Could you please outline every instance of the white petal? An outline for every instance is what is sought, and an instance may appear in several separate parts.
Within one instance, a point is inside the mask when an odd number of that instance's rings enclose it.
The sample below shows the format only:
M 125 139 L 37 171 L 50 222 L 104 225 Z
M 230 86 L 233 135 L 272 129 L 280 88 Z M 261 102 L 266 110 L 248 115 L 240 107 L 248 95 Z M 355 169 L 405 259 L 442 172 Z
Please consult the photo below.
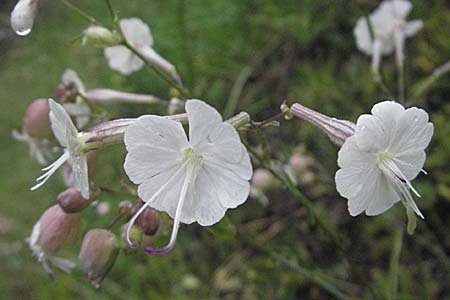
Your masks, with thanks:
M 70 158 L 70 164 L 71 164 L 75 182 L 75 187 L 80 191 L 83 198 L 88 200 L 90 197 L 89 188 L 88 169 L 86 156 L 84 154 L 78 155 L 80 156 Z
M 396 155 L 393 159 L 395 163 L 408 180 L 412 180 L 419 174 L 422 169 L 426 159 L 425 151 L 421 150 L 420 151 L 410 152 L 401 153 Z
M 128 127 L 125 133 L 124 140 L 128 153 L 126 158 L 124 167 L 127 174 L 134 183 L 139 184 L 151 178 L 157 174 L 168 170 L 176 166 L 180 166 L 183 158 L 182 150 L 188 146 L 187 138 L 184 131 L 182 125 L 178 122 L 157 116 L 142 116 L 136 120 L 133 124 Z
M 212 107 L 204 102 L 200 100 L 193 99 L 186 102 L 185 108 L 188 115 L 189 125 L 189 139 L 191 144 L 195 146 L 203 142 L 208 142 L 208 137 L 213 129 L 218 125 L 223 122 L 221 115 Z
M 84 95 L 85 91 L 85 88 L 83 83 L 76 72 L 74 70 L 70 69 L 66 69 L 63 74 L 62 77 L 62 83 L 66 86 L 74 86 L 77 92 L 78 92 L 83 95 Z
M 368 55 L 372 55 L 372 49 L 373 45 L 368 25 L 365 17 L 360 17 L 357 22 L 355 27 L 353 31 L 354 37 L 355 37 L 358 49 Z
M 142 68 L 145 63 L 141 60 L 125 47 L 120 45 L 121 46 L 116 46 L 105 48 L 104 53 L 108 60 L 109 65 L 111 69 L 118 71 L 125 75 L 128 75 Z
M 356 129 L 354 134 L 357 146 L 363 151 L 378 151 L 385 148 L 388 144 L 388 136 L 385 134 L 383 125 L 378 119 L 371 115 L 365 114 L 358 117 Z
M 423 21 L 419 20 L 415 20 L 413 21 L 407 22 L 404 28 L 404 33 L 406 37 L 410 37 L 416 34 L 423 26 Z
M 395 153 L 399 154 L 411 151 L 414 152 L 423 150 L 428 146 L 434 131 L 433 124 L 428 122 L 428 115 L 424 110 L 414 107 L 408 109 L 398 116 L 396 129 L 391 141 L 390 150 Z
M 136 46 L 140 47 L 141 46 L 152 46 L 153 42 L 153 38 L 151 34 L 149 26 L 142 21 L 138 18 L 130 18 L 126 19 L 120 19 L 120 26 L 127 40 Z
M 335 178 L 337 191 L 344 197 L 350 198 L 364 192 L 368 184 L 370 185 L 379 171 L 375 166 L 374 161 L 375 160 L 374 155 L 364 152 L 358 150 L 353 137 L 352 140 L 345 142 L 338 155 L 338 164 L 342 169 L 337 172 Z
M 235 128 L 231 125 L 227 123 L 222 123 L 213 128 L 207 138 L 209 142 L 200 144 L 197 149 L 199 153 L 205 159 L 206 163 L 213 164 L 227 170 L 233 172 L 236 176 L 245 180 L 250 180 L 253 170 L 247 150 L 240 140 L 240 138 Z
M 68 147 L 68 140 L 69 136 L 77 136 L 78 132 L 70 117 L 61 105 L 57 103 L 52 99 L 49 99 L 49 103 L 50 111 L 49 116 L 54 134 L 60 143 L 64 147 Z
M 238 177 L 232 172 L 226 169 L 221 169 L 220 167 L 213 165 L 207 165 L 207 163 L 202 171 L 201 176 L 209 178 L 209 182 L 207 186 L 209 189 L 213 189 L 216 191 L 217 197 L 220 202 L 222 206 L 229 208 L 234 208 L 245 202 L 248 197 L 250 189 L 249 181 Z
M 206 172 L 200 172 L 196 178 L 195 183 L 190 186 L 190 190 L 188 190 L 188 196 L 186 199 L 185 208 L 183 209 L 182 222 L 185 223 L 192 218 L 203 226 L 210 226 L 216 223 L 222 219 L 227 209 L 220 201 L 220 196 L 216 190 L 211 185 L 211 180 Z
M 394 17 L 405 19 L 410 12 L 412 8 L 412 4 L 409 1 L 405 0 L 386 0 L 388 1 L 384 1 L 382 5 L 386 5 L 386 9 L 390 10 L 390 11 Z
M 160 188 L 170 180 L 172 181 L 167 188 L 161 192 L 161 194 L 152 201 L 149 206 L 157 210 L 167 212 L 173 219 L 175 216 L 176 208 L 180 197 L 181 189 L 186 173 L 185 171 L 179 172 L 180 168 L 176 166 L 163 172 L 157 174 L 139 185 L 138 192 L 139 197 L 144 201 L 148 201 Z M 187 206 L 186 202 L 183 206 Z M 183 220 L 182 218 L 182 222 L 185 223 Z
M 387 177 L 383 175 L 377 176 L 374 189 L 366 194 L 366 197 L 369 197 L 368 206 L 365 212 L 367 216 L 373 216 L 381 214 L 388 210 L 396 203 L 400 201 L 400 197 Z

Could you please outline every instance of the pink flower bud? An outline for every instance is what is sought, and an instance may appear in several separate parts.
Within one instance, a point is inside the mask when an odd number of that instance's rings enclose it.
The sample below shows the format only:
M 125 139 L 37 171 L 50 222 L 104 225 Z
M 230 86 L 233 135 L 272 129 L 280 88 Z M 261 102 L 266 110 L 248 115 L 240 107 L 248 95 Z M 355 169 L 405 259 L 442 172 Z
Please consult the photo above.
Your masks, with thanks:
M 75 213 L 80 212 L 86 208 L 90 203 L 90 201 L 83 198 L 80 191 L 75 188 L 70 188 L 65 191 L 59 194 L 57 198 L 57 202 L 62 209 L 65 213 Z
M 143 233 L 146 235 L 154 235 L 158 230 L 160 223 L 160 219 L 159 212 L 153 209 L 149 208 L 147 208 L 141 213 L 137 219 L 137 226 L 142 229 Z
M 276 187 L 278 182 L 276 180 L 273 176 L 268 170 L 259 168 L 254 171 L 253 176 L 251 182 L 253 187 L 262 191 L 265 191 Z
M 309 166 L 313 163 L 312 158 L 303 154 L 298 153 L 294 153 L 291 157 L 289 161 L 289 164 L 294 172 L 297 174 L 301 173 L 306 170 L 308 166 Z
M 111 269 L 115 262 L 119 251 L 119 244 L 114 234 L 108 230 L 100 229 L 93 229 L 88 231 L 84 238 L 79 255 L 79 259 L 82 267 L 88 278 L 97 289 L 104 278 Z
M 54 253 L 65 247 L 70 245 L 77 241 L 79 237 L 81 228 L 81 223 L 80 214 L 67 214 L 61 209 L 59 205 L 54 205 L 46 210 L 39 220 L 39 231 L 36 243 L 45 253 Z
M 63 99 L 65 95 L 66 91 L 66 89 L 64 85 L 65 84 L 59 83 L 54 92 L 54 94 L 55 98 L 59 99 Z
M 31 137 L 40 139 L 47 138 L 52 136 L 52 132 L 49 117 L 49 108 L 47 99 L 37 99 L 32 102 L 28 107 L 25 114 L 24 121 L 24 127 L 27 134 Z
M 327 116 L 299 104 L 297 103 L 292 105 L 291 110 L 294 115 L 312 124 L 320 129 L 327 134 L 331 141 L 340 147 L 342 146 L 347 138 L 351 136 L 355 133 L 356 125 L 349 121 L 345 120 L 341 120 Z

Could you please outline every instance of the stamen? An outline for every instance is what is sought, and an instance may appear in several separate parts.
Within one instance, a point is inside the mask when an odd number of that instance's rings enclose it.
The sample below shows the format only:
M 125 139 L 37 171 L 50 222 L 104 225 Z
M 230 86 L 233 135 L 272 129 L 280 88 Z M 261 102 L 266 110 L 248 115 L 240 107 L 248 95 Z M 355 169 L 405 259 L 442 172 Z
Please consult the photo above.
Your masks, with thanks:
M 63 155 L 62 155 L 53 163 L 49 166 L 51 168 L 44 168 L 44 171 L 48 169 L 48 171 L 39 177 L 37 179 L 38 183 L 29 189 L 33 191 L 37 189 L 43 185 L 56 171 L 56 170 L 68 160 L 70 156 L 68 152 L 69 151 L 64 151 Z
M 394 184 L 400 194 L 400 197 L 404 203 L 406 205 L 410 206 L 414 211 L 418 215 L 424 220 L 424 217 L 411 195 L 410 190 L 414 192 L 418 197 L 421 197 L 419 193 L 415 190 L 411 183 L 406 177 L 403 173 L 393 161 L 389 159 L 383 159 L 378 165 L 381 170 Z
M 417 215 L 424 219 L 424 217 L 414 200 L 411 195 L 406 185 L 399 180 L 397 179 L 395 180 L 394 181 L 394 185 L 395 184 L 399 192 L 403 195 L 403 199 L 405 200 L 406 204 L 407 205 L 411 207 Z
M 195 166 L 189 168 L 184 181 L 180 195 L 180 199 L 177 205 L 173 227 L 171 236 L 170 240 L 168 244 L 162 248 L 157 249 L 150 247 L 145 247 L 144 250 L 147 254 L 152 255 L 162 255 L 167 253 L 172 250 L 176 242 L 179 225 L 180 224 L 183 205 L 185 200 L 188 187 L 192 179 L 195 167 Z
M 180 174 L 182 170 L 184 170 L 187 164 L 185 162 L 172 177 L 158 190 L 155 193 L 138 211 L 130 220 L 128 223 L 126 231 L 125 239 L 127 243 L 130 248 L 135 249 L 139 246 L 130 240 L 130 232 L 132 227 L 141 213 L 147 208 L 150 204 L 161 192 L 165 190 L 168 185 Z
M 412 190 L 416 196 L 421 197 L 421 196 L 415 189 L 410 182 L 403 173 L 398 167 L 395 163 L 390 160 L 385 160 L 383 163 L 390 169 L 393 174 L 399 178 L 404 182 L 405 182 L 408 187 L 408 188 Z

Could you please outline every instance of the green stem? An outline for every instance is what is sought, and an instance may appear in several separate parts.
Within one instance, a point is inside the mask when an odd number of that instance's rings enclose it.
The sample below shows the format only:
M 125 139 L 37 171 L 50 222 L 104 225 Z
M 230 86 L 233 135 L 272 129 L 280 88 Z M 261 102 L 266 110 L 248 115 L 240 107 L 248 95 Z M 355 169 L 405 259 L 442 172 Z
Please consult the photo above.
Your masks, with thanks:
M 74 5 L 70 2 L 66 0 L 60 0 L 61 3 L 70 9 L 74 11 L 79 15 L 85 19 L 89 22 L 93 24 L 98 24 L 98 22 L 95 18 Z
M 403 236 L 403 230 L 398 230 L 395 234 L 390 263 L 390 278 L 391 286 L 389 295 L 388 300 L 396 300 L 398 293 L 398 285 L 399 263 L 402 246 Z
M 398 81 L 398 98 L 400 102 L 400 103 L 405 104 L 405 82 L 405 78 L 404 63 L 403 62 L 399 62 L 397 63 Z
M 328 292 L 336 297 L 341 300 L 350 300 L 351 297 L 343 293 L 335 286 L 330 282 L 317 275 L 317 272 L 300 266 L 297 264 L 289 260 L 285 257 L 268 249 L 267 249 L 256 242 L 252 239 L 249 239 L 239 234 L 239 239 L 251 247 L 259 252 L 264 254 L 274 259 L 278 262 L 287 267 L 293 271 L 300 274 L 312 282 L 321 287 Z
M 344 254 L 346 253 L 345 249 L 343 245 L 343 241 L 337 237 L 337 236 L 321 217 L 317 215 L 311 202 L 296 186 L 289 178 L 289 176 L 281 175 L 272 168 L 267 160 L 262 157 L 254 150 L 250 146 L 244 142 L 245 145 L 252 156 L 260 162 L 262 166 L 268 170 L 274 177 L 286 186 L 291 193 L 307 210 L 310 221 L 312 223 L 316 222 L 322 230 L 327 233 L 340 251 Z
M 112 18 L 117 31 L 120 35 L 122 39 L 122 45 L 129 49 L 130 51 L 138 57 L 160 77 L 181 94 L 184 98 L 191 98 L 190 94 L 185 88 L 181 86 L 167 74 L 161 70 L 153 64 L 134 47 L 126 38 L 120 26 L 118 16 L 115 12 L 113 8 L 112 4 L 110 0 L 105 0 L 109 11 Z
M 184 97 L 189 99 L 191 97 L 188 91 L 184 88 L 177 84 L 171 77 L 147 60 L 147 58 L 140 53 L 132 44 L 125 40 L 125 37 L 123 36 L 124 41 L 122 44 L 126 47 L 134 54 L 144 61 L 146 65 L 152 69 L 155 73 L 164 80 L 171 86 L 175 89 Z
M 450 61 L 447 61 L 447 62 L 441 65 L 434 70 L 431 75 L 430 75 L 425 79 L 422 82 L 419 87 L 411 98 L 411 103 L 418 101 L 421 96 L 427 92 L 430 87 L 434 84 L 434 82 L 450 71 Z

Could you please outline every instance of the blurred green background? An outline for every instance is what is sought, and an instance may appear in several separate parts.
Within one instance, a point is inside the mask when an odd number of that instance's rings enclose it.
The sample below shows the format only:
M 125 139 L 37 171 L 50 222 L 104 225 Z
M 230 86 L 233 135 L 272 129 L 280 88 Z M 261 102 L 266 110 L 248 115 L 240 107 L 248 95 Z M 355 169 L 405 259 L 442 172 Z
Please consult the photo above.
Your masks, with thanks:
M 284 188 L 278 188 L 267 192 L 268 203 L 252 197 L 240 208 L 229 212 L 225 221 L 208 230 L 198 225 L 182 226 L 177 245 L 171 254 L 161 257 L 148 257 L 140 252 L 129 256 L 121 255 L 100 289 L 95 290 L 83 276 L 58 273 L 56 282 L 52 283 L 23 242 L 42 212 L 51 205 L 64 187 L 59 174 L 35 193 L 28 190 L 40 172 L 40 166 L 29 158 L 27 146 L 11 139 L 11 131 L 22 127 L 23 112 L 33 99 L 52 96 L 65 68 L 76 69 L 88 88 L 105 87 L 152 94 L 168 99 L 168 86 L 149 70 L 144 69 L 127 77 L 110 70 L 101 50 L 81 45 L 79 37 L 88 24 L 58 1 L 41 0 L 39 12 L 32 33 L 25 38 L 16 37 L 9 26 L 9 14 L 15 2 L 10 0 L 0 2 L 0 141 L 1 145 L 0 216 L 0 299 L 336 299 L 332 295 L 303 275 L 301 271 L 263 253 L 234 237 L 235 230 L 288 259 L 289 264 L 305 267 L 321 278 L 331 276 L 339 280 L 334 283 L 355 299 L 450 299 L 450 95 L 449 74 L 438 80 L 424 96 L 410 104 L 426 108 L 436 128 L 425 166 L 429 176 L 420 175 L 413 183 L 423 196 L 418 202 L 427 219 L 419 222 L 415 235 L 409 237 L 404 231 L 406 220 L 403 207 L 399 204 L 380 217 L 348 216 L 345 200 L 339 197 L 333 182 L 338 149 L 318 130 L 299 120 L 283 121 L 280 128 L 267 128 L 262 131 L 272 158 L 284 165 L 295 151 L 314 159 L 298 180 L 298 187 L 313 201 L 316 208 L 339 234 L 355 264 L 346 264 L 329 239 L 319 228 L 309 225 L 303 209 Z M 146 0 L 116 1 L 112 2 L 122 17 L 140 17 L 150 25 L 155 40 L 154 48 L 176 65 L 185 83 L 195 97 L 209 102 L 227 116 L 244 109 L 257 121 L 278 113 L 281 101 L 298 102 L 329 115 L 354 121 L 362 112 L 368 112 L 374 103 L 387 98 L 373 83 L 369 69 L 370 59 L 356 49 L 352 33 L 353 27 L 359 17 L 372 11 L 377 5 L 376 1 L 252 0 Z M 450 58 L 450 4 L 444 0 L 417 0 L 409 19 L 421 18 L 425 25 L 418 35 L 407 40 L 407 86 L 409 95 L 418 87 L 418 83 Z M 117 188 L 120 178 L 127 178 L 121 168 L 125 153 L 122 145 L 100 150 L 96 183 Z M 115 215 L 120 198 L 102 194 L 99 198 L 112 204 L 110 214 L 99 217 L 92 208 L 83 213 L 83 231 L 96 227 L 105 227 Z M 104 1 L 80 0 L 75 3 L 107 25 L 112 26 Z M 157 107 L 116 105 L 105 108 L 118 116 L 130 116 L 164 111 Z M 394 55 L 383 59 L 383 69 L 388 87 L 396 91 Z M 403 245 L 399 260 L 391 259 L 397 234 Z M 166 241 L 170 232 L 168 218 L 164 218 L 161 241 Z M 398 294 L 392 293 L 392 282 L 397 277 L 399 282 Z M 79 244 L 66 254 L 76 258 Z M 256 146 L 259 140 L 249 134 L 250 143 Z

